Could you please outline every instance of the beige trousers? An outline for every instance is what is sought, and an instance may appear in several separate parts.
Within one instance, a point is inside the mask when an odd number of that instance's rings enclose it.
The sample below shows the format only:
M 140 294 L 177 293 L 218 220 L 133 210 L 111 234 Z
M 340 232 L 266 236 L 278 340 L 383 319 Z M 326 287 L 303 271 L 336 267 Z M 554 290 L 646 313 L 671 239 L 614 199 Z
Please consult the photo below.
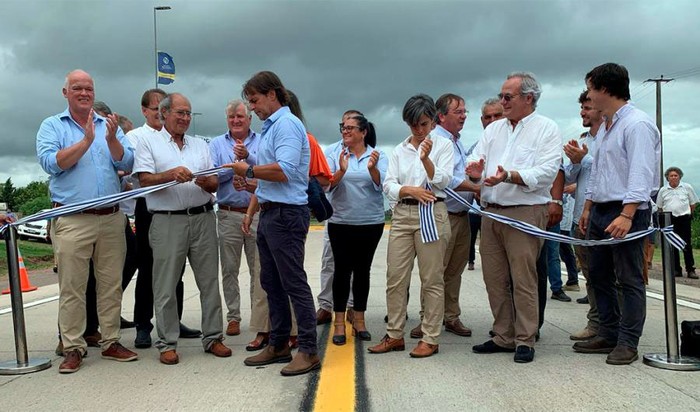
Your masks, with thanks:
M 444 202 L 437 202 L 434 206 L 434 213 L 439 237 L 437 241 L 424 244 L 421 239 L 419 223 L 419 207 L 415 205 L 407 205 L 399 204 L 394 208 L 387 252 L 387 287 L 386 296 L 388 316 L 387 334 L 392 338 L 403 338 L 406 320 L 407 300 L 407 292 L 410 285 L 411 275 L 414 264 L 414 258 L 418 258 L 419 275 L 421 282 L 421 296 L 424 312 L 421 326 L 424 336 L 422 340 L 430 344 L 437 344 L 444 313 L 444 258 L 451 234 L 447 211 Z
M 471 232 L 468 214 L 463 215 L 465 216 L 449 215 L 449 219 L 451 231 L 450 240 L 445 255 L 444 262 L 445 266 L 444 275 L 445 302 L 444 317 L 445 321 L 453 321 L 459 318 L 461 311 L 459 303 L 459 298 L 462 278 L 462 274 L 467 266 L 469 255 Z
M 511 348 L 521 345 L 533 347 L 538 326 L 538 282 L 536 262 L 544 241 L 486 217 L 482 219 L 480 251 L 482 261 L 483 275 L 492 312 L 494 317 L 493 330 L 495 334 L 493 341 L 499 346 Z M 544 204 L 534 206 L 519 206 L 503 209 L 486 208 L 486 211 L 502 215 L 528 223 L 544 229 L 547 222 L 547 209 Z
M 58 269 L 59 285 L 59 328 L 65 352 L 77 349 L 86 354 L 87 345 L 83 337 L 86 325 L 86 306 L 85 295 L 89 272 L 89 260 L 93 259 L 96 282 L 97 309 L 102 338 L 100 342 L 102 350 L 106 350 L 110 345 L 120 339 L 120 320 L 122 293 L 121 280 L 126 250 L 126 244 L 124 235 L 125 215 L 120 212 L 102 216 L 85 214 L 65 216 L 54 219 L 51 228 L 51 235 Z

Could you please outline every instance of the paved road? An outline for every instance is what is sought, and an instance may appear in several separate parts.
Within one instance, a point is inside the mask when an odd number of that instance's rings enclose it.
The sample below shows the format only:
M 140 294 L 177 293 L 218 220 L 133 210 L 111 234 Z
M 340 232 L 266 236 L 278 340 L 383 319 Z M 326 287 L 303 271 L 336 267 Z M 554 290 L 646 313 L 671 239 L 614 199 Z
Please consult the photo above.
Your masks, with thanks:
M 478 355 L 471 353 L 471 346 L 487 340 L 491 319 L 479 264 L 475 270 L 464 272 L 461 296 L 463 321 L 474 330 L 474 336 L 466 338 L 444 333 L 441 338 L 439 355 L 425 359 L 410 359 L 408 353 L 416 341 L 407 338 L 407 351 L 381 355 L 368 355 L 365 348 L 352 343 L 341 348 L 333 347 L 327 350 L 328 327 L 319 327 L 319 337 L 324 343 L 324 363 L 322 371 L 301 377 L 285 378 L 278 373 L 283 365 L 254 368 L 244 367 L 245 345 L 254 335 L 249 331 L 225 341 L 235 350 L 232 358 L 220 359 L 204 353 L 198 340 L 180 340 L 181 363 L 172 367 L 159 364 L 157 349 L 137 350 L 141 359 L 132 363 L 119 363 L 101 359 L 98 350 L 91 348 L 81 370 L 73 375 L 58 375 L 57 368 L 61 358 L 55 357 L 57 300 L 50 300 L 58 293 L 56 284 L 42 286 L 39 290 L 24 295 L 25 304 L 46 299 L 50 301 L 25 309 L 30 356 L 53 358 L 53 367 L 45 371 L 21 376 L 0 376 L 0 403 L 3 411 L 24 410 L 241 410 L 368 410 L 381 411 L 408 410 L 483 411 L 522 410 L 700 410 L 700 372 L 674 372 L 649 367 L 639 361 L 630 366 L 606 366 L 604 355 L 583 355 L 572 352 L 568 335 L 584 325 L 586 307 L 576 304 L 549 300 L 541 341 L 537 344 L 535 361 L 530 364 L 514 364 L 511 354 Z M 387 231 L 375 256 L 367 320 L 375 343 L 384 335 L 386 253 Z M 663 305 L 659 300 L 649 298 L 646 326 L 639 353 L 665 352 Z M 0 296 L 0 361 L 14 359 L 14 344 L 8 296 Z M 318 291 L 322 231 L 312 231 L 307 242 L 306 267 L 314 294 Z M 186 274 L 185 322 L 189 325 L 199 325 L 199 301 L 194 281 L 189 268 Z M 700 319 L 700 305 L 678 306 L 679 319 Z M 679 294 L 689 301 L 700 302 L 700 290 L 679 284 Z M 407 331 L 417 324 L 418 299 L 411 299 Z M 131 285 L 125 294 L 123 312 L 130 319 L 133 308 L 133 290 Z M 131 329 L 122 332 L 122 343 L 132 349 L 135 332 Z M 241 291 L 249 290 L 249 276 L 244 263 L 241 274 Z M 249 296 L 242 296 L 244 323 L 249 319 Z M 419 297 L 419 282 L 415 270 L 410 296 Z M 662 291 L 660 282 L 652 279 L 649 290 Z M 572 298 L 581 297 L 582 293 L 572 292 Z

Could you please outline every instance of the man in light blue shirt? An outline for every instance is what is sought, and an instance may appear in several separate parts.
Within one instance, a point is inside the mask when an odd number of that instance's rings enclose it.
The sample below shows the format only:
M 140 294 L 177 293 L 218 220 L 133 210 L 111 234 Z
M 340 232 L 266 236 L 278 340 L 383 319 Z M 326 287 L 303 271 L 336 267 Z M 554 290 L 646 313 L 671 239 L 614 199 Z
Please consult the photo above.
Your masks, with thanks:
M 119 205 L 104 208 L 84 210 L 80 213 L 55 219 L 51 229 L 59 275 L 59 327 L 65 358 L 59 368 L 59 373 L 72 373 L 78 370 L 87 351 L 87 345 L 83 336 L 86 323 L 85 293 L 91 257 L 94 262 L 97 291 L 98 313 L 102 330 L 101 350 L 103 358 L 121 361 L 137 360 L 138 355 L 120 345 L 121 276 L 126 250 L 124 231 L 126 217 L 119 210 Z M 82 70 L 74 70 L 67 75 L 63 91 L 69 107 L 63 112 L 43 120 L 37 135 L 36 147 L 39 164 L 50 176 L 49 188 L 54 206 L 75 203 L 118 193 L 121 189 L 118 170 L 131 170 L 134 160 L 133 149 L 119 127 L 117 116 L 113 114 L 106 117 L 99 116 L 93 110 L 94 96 L 94 84 L 90 75 Z
M 603 120 L 600 111 L 593 107 L 586 90 L 578 97 L 581 105 L 581 114 L 583 126 L 590 129 L 582 134 L 579 140 L 571 140 L 564 146 L 564 151 L 570 162 L 565 165 L 565 176 L 567 184 L 576 183 L 574 210 L 572 217 L 572 232 L 574 237 L 584 240 L 585 236 L 579 227 L 579 222 L 585 202 L 585 195 L 592 165 L 595 146 L 595 136 L 599 131 Z M 587 340 L 597 336 L 600 323 L 594 289 L 590 279 L 588 261 L 589 251 L 588 247 L 574 246 L 574 249 L 581 266 L 581 270 L 586 280 L 586 297 L 577 299 L 578 303 L 589 304 L 589 309 L 587 314 L 588 322 L 585 328 L 570 335 L 571 340 Z
M 259 273 L 256 242 L 257 226 L 257 218 L 251 226 L 251 235 L 245 235 L 241 230 L 241 225 L 246 214 L 255 186 L 254 178 L 250 181 L 235 175 L 232 170 L 227 169 L 219 173 L 218 178 L 217 198 L 218 208 L 217 216 L 223 292 L 227 310 L 227 323 L 226 335 L 233 336 L 240 334 L 241 315 L 240 310 L 240 291 L 238 279 L 242 250 L 244 249 L 251 279 L 251 291 Z M 210 142 L 210 150 L 214 167 L 218 167 L 238 161 L 244 161 L 255 166 L 260 137 L 250 129 L 251 115 L 247 106 L 242 100 L 231 100 L 226 108 L 228 131 Z M 262 325 L 256 325 L 255 331 L 261 331 Z M 251 315 L 251 326 L 253 320 Z
M 628 71 L 622 66 L 611 62 L 595 68 L 586 75 L 588 94 L 593 106 L 601 111 L 606 122 L 596 138 L 596 150 L 586 193 L 586 201 L 578 226 L 590 239 L 623 238 L 629 233 L 646 229 L 650 221 L 650 199 L 657 192 L 660 179 L 660 134 L 651 118 L 628 102 L 630 98 Z M 637 347 L 643 329 L 646 312 L 646 294 L 643 276 L 644 254 L 644 238 L 609 246 L 595 246 L 590 249 L 589 268 L 599 312 L 600 326 L 597 337 L 589 341 L 576 343 L 573 350 L 584 353 L 609 353 L 606 363 L 617 365 L 630 364 L 638 358 Z M 622 308 L 618 302 L 616 282 L 622 289 Z
M 232 164 L 236 175 L 258 179 L 258 185 L 255 193 L 261 210 L 257 236 L 261 270 L 261 285 L 267 294 L 271 325 L 269 346 L 259 354 L 248 358 L 243 362 L 248 366 L 257 366 L 292 361 L 281 370 L 282 375 L 289 376 L 307 373 L 321 367 L 316 338 L 316 316 L 313 299 L 304 268 L 304 250 L 310 216 L 307 204 L 307 193 L 310 157 L 309 142 L 304 125 L 287 107 L 289 100 L 285 87 L 277 75 L 267 70 L 256 74 L 244 84 L 243 93 L 250 107 L 263 122 L 257 165 L 250 165 L 243 160 Z M 290 299 L 297 319 L 299 352 L 292 358 L 288 343 L 291 329 Z M 249 231 L 251 219 L 249 215 L 244 221 Z

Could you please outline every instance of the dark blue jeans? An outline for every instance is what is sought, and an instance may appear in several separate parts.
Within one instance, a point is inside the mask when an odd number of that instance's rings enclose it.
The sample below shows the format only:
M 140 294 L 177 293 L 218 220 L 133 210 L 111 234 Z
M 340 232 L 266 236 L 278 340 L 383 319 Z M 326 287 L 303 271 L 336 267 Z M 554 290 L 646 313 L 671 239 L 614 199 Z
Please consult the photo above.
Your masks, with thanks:
M 567 243 L 559 243 L 559 253 L 560 259 L 564 262 L 567 269 L 568 278 L 567 279 L 566 285 L 571 285 L 578 284 L 578 270 L 577 266 L 576 259 L 572 245 Z M 561 234 L 572 237 L 571 231 L 566 231 L 562 230 Z
M 636 349 L 643 330 L 646 313 L 646 297 L 643 277 L 644 253 L 644 239 L 638 239 L 610 246 L 592 246 L 589 252 L 589 273 L 594 290 L 600 318 L 599 336 L 622 345 Z M 603 239 L 611 237 L 603 231 L 622 211 L 621 201 L 593 204 L 590 216 L 587 239 Z M 630 233 L 646 229 L 650 221 L 650 210 L 637 210 L 633 219 Z M 622 292 L 622 300 L 618 303 L 618 292 L 616 286 L 616 280 Z
M 546 253 L 548 278 L 550 283 L 550 288 L 553 293 L 561 291 L 563 286 L 559 252 L 559 242 L 548 240 L 546 240 L 543 247 Z M 547 228 L 547 232 L 560 233 L 560 224 L 558 223 L 553 226 Z
M 261 271 L 260 278 L 262 287 L 267 294 L 271 326 L 270 335 L 270 344 L 277 348 L 281 348 L 288 344 L 291 328 L 291 313 L 289 301 L 291 301 L 297 319 L 299 351 L 311 354 L 317 353 L 316 317 L 313 297 L 304 267 L 305 243 L 309 227 L 309 211 L 306 205 L 300 206 L 283 204 L 261 212 L 257 235 L 257 244 L 259 252 Z

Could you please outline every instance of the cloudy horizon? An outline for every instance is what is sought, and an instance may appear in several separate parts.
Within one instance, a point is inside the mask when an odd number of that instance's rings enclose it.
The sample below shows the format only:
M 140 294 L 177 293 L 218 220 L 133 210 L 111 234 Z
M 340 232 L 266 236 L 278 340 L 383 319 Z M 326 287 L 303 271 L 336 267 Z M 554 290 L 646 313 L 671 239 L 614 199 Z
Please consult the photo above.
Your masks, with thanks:
M 700 122 L 690 104 L 700 91 L 700 62 L 697 56 L 699 3 L 691 1 L 655 2 L 646 0 L 613 2 L 554 0 L 524 1 L 236 1 L 115 1 L 11 0 L 0 3 L 0 118 L 4 127 L 0 137 L 0 183 L 11 177 L 15 188 L 46 177 L 35 158 L 35 136 L 42 119 L 66 109 L 61 90 L 66 73 L 78 67 L 89 72 L 95 80 L 96 99 L 106 101 L 114 111 L 129 117 L 137 127 L 143 123 L 139 101 L 143 91 L 154 86 L 153 6 L 170 5 L 173 10 L 158 12 L 158 48 L 174 57 L 177 80 L 161 89 L 186 94 L 198 113 L 189 133 L 212 137 L 226 132 L 224 109 L 227 101 L 240 97 L 242 83 L 258 70 L 272 70 L 299 96 L 310 132 L 326 147 L 339 139 L 337 123 L 345 109 L 361 109 L 376 126 L 380 148 L 389 151 L 410 132 L 401 119 L 401 109 L 407 98 L 422 91 L 435 98 L 448 91 L 465 97 L 469 114 L 462 135 L 466 146 L 481 135 L 480 108 L 484 100 L 497 94 L 508 72 L 532 71 L 544 87 L 537 112 L 555 120 L 567 141 L 584 131 L 580 123 L 578 95 L 585 88 L 583 77 L 593 66 L 610 61 L 626 65 L 631 75 L 632 102 L 655 118 L 655 84 L 643 81 L 660 76 L 677 79 L 662 86 L 663 106 L 664 167 L 675 165 L 685 170 L 684 181 L 700 187 L 700 149 L 696 143 Z M 260 129 L 260 121 L 254 118 L 253 129 Z

